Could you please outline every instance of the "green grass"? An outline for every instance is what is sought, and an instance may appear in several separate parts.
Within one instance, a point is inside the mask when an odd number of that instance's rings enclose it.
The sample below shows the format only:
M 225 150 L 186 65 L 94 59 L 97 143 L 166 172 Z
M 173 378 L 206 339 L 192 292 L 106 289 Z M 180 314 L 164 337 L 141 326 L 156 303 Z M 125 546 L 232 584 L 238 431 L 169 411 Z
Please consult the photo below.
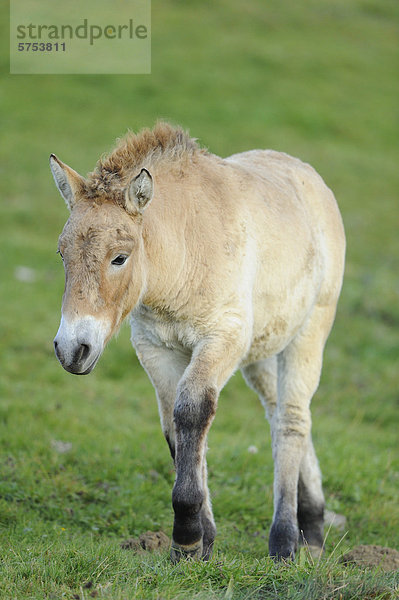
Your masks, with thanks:
M 1 149 L 0 362 L 0 597 L 5 599 L 62 598 L 213 598 L 395 598 L 399 593 L 398 575 L 341 566 L 337 559 L 344 549 L 362 543 L 399 547 L 398 369 L 399 281 L 397 100 L 398 96 L 397 3 L 389 0 L 312 0 L 293 3 L 227 0 L 208 1 L 153 0 L 153 69 L 152 76 L 7 76 L 7 13 L 2 18 Z M 171 461 L 160 430 L 154 393 L 130 346 L 127 326 L 109 346 L 94 373 L 85 379 L 65 374 L 53 356 L 52 341 L 58 326 L 64 271 L 55 253 L 58 235 L 68 214 L 48 172 L 48 156 L 52 151 L 83 174 L 92 169 L 99 155 L 127 130 L 152 125 L 159 116 L 184 125 L 211 150 L 222 155 L 257 147 L 281 149 L 312 163 L 335 192 L 343 214 L 348 240 L 346 277 L 336 322 L 327 346 L 322 381 L 313 403 L 314 438 L 323 473 L 327 507 L 347 516 L 347 534 L 330 529 L 325 560 L 314 566 L 303 552 L 293 565 L 277 567 L 265 556 L 272 513 L 272 465 L 269 434 L 259 402 L 237 374 L 222 393 L 218 413 L 210 435 L 209 474 L 218 533 L 215 556 L 209 564 L 170 565 L 166 555 L 136 555 L 119 547 L 121 540 L 149 529 L 171 532 L 172 518 L 170 499 L 174 476 Z M 14 278 L 16 266 L 34 268 L 35 281 L 26 284 Z M 54 441 L 71 443 L 70 450 L 60 454 Z M 258 446 L 258 454 L 247 452 L 250 445 Z

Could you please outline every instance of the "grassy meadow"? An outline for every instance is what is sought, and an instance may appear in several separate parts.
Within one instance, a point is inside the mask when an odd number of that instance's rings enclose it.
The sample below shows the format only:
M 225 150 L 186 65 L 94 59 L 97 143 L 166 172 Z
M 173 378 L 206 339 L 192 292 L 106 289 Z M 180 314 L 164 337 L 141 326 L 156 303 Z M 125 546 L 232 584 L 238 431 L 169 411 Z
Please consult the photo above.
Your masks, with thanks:
M 341 566 L 338 558 L 347 549 L 363 543 L 399 548 L 399 454 L 398 450 L 399 262 L 398 43 L 399 6 L 395 0 L 299 0 L 296 4 L 274 0 L 203 0 L 152 0 L 152 74 L 144 76 L 12 76 L 8 74 L 8 15 L 2 3 L 1 31 L 0 146 L 1 231 L 0 274 L 0 599 L 172 599 L 176 598 L 387 599 L 399 597 L 399 574 Z M 280 149 L 311 163 L 334 191 L 342 211 L 348 242 L 346 276 L 336 321 L 326 349 L 322 382 L 313 402 L 314 441 L 322 469 L 327 508 L 347 517 L 346 530 L 329 529 L 324 560 L 315 564 L 302 551 L 294 564 L 276 567 L 267 556 L 267 538 L 272 516 L 272 463 L 269 431 L 259 402 L 237 373 L 223 391 L 209 441 L 209 476 L 218 533 L 213 561 L 172 566 L 166 553 L 140 554 L 119 548 L 122 541 L 148 530 L 162 530 L 171 536 L 173 466 L 160 429 L 154 392 L 131 347 L 127 324 L 108 347 L 95 371 L 89 377 L 75 377 L 63 371 L 54 357 L 52 341 L 58 327 L 64 272 L 56 250 L 58 237 L 68 213 L 54 185 L 47 162 L 51 151 L 82 174 L 91 170 L 101 153 L 110 149 L 116 137 L 152 124 L 160 117 L 182 125 L 212 151 L 223 156 L 252 148 Z M 257 446 L 258 453 L 247 452 L 250 445 Z

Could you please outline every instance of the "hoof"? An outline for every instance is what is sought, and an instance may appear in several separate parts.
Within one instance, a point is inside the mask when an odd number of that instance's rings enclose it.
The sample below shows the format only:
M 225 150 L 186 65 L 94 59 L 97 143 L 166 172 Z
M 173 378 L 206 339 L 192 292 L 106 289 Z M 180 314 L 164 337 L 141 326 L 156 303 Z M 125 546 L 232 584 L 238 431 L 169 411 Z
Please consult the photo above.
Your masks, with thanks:
M 203 552 L 203 543 L 202 538 L 196 543 L 189 545 L 178 545 L 173 539 L 172 542 L 170 555 L 172 563 L 176 563 L 183 559 L 189 559 L 198 560 L 202 558 Z
M 294 559 L 298 541 L 298 531 L 296 527 L 289 523 L 283 523 L 277 523 L 272 525 L 269 538 L 269 553 L 271 557 L 278 561 L 281 560 L 292 560 Z
M 296 549 L 293 547 L 286 546 L 288 547 L 282 547 L 278 549 L 272 549 L 268 551 L 272 559 L 276 562 L 281 562 L 279 561 L 288 562 L 293 561 L 295 557 Z

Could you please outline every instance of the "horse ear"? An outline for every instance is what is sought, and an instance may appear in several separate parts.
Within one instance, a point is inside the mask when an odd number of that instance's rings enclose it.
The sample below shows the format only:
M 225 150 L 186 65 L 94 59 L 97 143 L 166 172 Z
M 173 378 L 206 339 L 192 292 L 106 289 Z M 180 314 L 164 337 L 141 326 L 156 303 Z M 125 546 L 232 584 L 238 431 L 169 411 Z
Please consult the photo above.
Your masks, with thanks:
M 50 166 L 56 185 L 68 208 L 71 211 L 76 202 L 76 198 L 77 192 L 81 189 L 84 184 L 84 178 L 75 171 L 61 161 L 53 154 L 50 154 Z
M 131 182 L 126 190 L 125 199 L 125 208 L 128 212 L 133 214 L 142 213 L 153 197 L 153 180 L 151 175 L 147 169 L 143 168 L 140 172 Z

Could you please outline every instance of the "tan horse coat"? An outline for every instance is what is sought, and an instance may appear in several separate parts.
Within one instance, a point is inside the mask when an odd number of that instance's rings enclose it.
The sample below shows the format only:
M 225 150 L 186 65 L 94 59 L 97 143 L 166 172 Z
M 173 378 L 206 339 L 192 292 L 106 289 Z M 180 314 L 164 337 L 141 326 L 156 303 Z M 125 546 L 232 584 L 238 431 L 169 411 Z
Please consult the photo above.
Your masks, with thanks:
M 177 560 L 182 554 L 209 557 L 215 533 L 206 475 L 206 436 L 215 413 L 218 393 L 236 369 L 241 368 L 249 385 L 257 391 L 266 408 L 271 425 L 275 466 L 275 508 L 269 543 L 270 554 L 279 557 L 293 556 L 299 537 L 320 548 L 323 542 L 323 498 L 319 471 L 311 440 L 310 400 L 318 385 L 324 345 L 332 325 L 343 277 L 345 241 L 341 218 L 333 195 L 313 168 L 283 153 L 255 150 L 222 159 L 201 149 L 181 130 L 160 123 L 154 130 L 125 138 L 112 154 L 99 162 L 95 171 L 84 179 L 52 155 L 51 164 L 56 183 L 72 212 L 58 243 L 65 262 L 66 283 L 61 324 L 55 342 L 57 355 L 65 369 L 75 373 L 87 373 L 94 367 L 105 345 L 126 315 L 131 314 L 132 343 L 156 390 L 162 426 L 176 464 L 176 481 L 173 492 L 174 524 L 172 558 Z

